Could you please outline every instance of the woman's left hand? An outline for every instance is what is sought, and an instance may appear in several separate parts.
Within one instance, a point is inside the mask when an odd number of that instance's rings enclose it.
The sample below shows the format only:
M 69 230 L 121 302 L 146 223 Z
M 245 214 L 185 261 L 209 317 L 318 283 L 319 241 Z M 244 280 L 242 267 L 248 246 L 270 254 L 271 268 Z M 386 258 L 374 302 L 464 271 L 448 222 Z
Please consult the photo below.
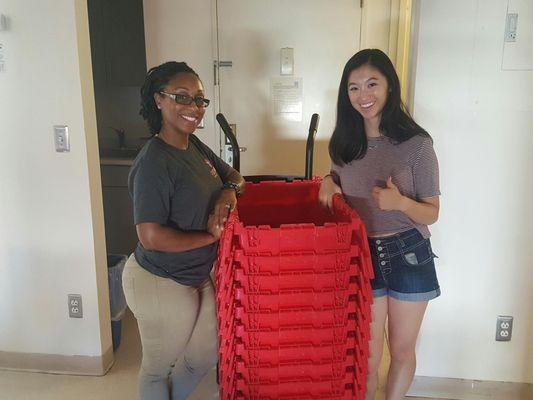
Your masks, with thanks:
M 404 207 L 403 208 L 405 198 L 400 192 L 398 188 L 392 181 L 392 177 L 389 177 L 387 181 L 387 188 L 374 187 L 372 193 L 375 202 L 377 206 L 380 210 L 387 211 L 397 210 L 402 211 Z
M 215 205 L 213 213 L 216 222 L 219 227 L 222 228 L 229 214 L 235 207 L 237 203 L 237 199 L 235 190 L 231 189 L 226 189 L 221 191 L 221 194 Z

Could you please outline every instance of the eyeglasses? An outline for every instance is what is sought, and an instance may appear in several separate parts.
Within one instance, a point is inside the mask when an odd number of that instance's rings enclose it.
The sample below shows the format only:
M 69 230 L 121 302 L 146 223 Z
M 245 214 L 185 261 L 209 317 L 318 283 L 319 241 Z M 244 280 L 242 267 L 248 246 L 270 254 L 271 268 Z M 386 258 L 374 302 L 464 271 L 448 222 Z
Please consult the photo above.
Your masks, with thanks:
M 198 108 L 206 108 L 210 104 L 210 100 L 202 97 L 194 97 L 194 98 L 189 95 L 185 94 L 178 94 L 168 93 L 161 90 L 159 93 L 172 99 L 178 104 L 186 105 L 190 105 L 194 102 Z

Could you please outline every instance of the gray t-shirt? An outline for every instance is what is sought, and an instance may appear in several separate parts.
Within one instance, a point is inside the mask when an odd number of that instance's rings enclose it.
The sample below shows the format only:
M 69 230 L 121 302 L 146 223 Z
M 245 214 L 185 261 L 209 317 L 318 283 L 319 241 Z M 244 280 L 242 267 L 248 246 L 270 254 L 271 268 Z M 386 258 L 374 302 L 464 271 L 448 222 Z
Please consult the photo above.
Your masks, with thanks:
M 373 186 L 386 187 L 387 177 L 392 176 L 392 182 L 397 185 L 400 193 L 416 201 L 440 195 L 438 162 L 430 137 L 416 136 L 402 143 L 395 144 L 388 138 L 383 136 L 379 138 L 369 138 L 367 152 L 362 159 L 355 160 L 343 166 L 332 164 L 332 172 L 338 175 L 344 196 L 349 205 L 359 214 L 366 227 L 369 236 L 383 236 L 391 233 L 402 232 L 414 228 L 418 229 L 425 239 L 431 236 L 428 227 L 414 222 L 405 213 L 398 211 L 382 211 L 376 205 L 372 195 Z
M 183 232 L 206 231 L 208 218 L 221 191 L 223 183 L 233 169 L 219 158 L 195 136 L 191 134 L 188 149 L 181 150 L 169 145 L 158 137 L 152 138 L 142 149 L 131 168 L 128 181 L 129 191 L 133 199 L 135 224 L 146 223 L 158 223 Z M 156 275 L 172 279 L 181 284 L 198 287 L 208 276 L 216 257 L 217 243 L 188 251 L 172 253 L 146 250 L 139 241 L 134 255 L 142 267 Z

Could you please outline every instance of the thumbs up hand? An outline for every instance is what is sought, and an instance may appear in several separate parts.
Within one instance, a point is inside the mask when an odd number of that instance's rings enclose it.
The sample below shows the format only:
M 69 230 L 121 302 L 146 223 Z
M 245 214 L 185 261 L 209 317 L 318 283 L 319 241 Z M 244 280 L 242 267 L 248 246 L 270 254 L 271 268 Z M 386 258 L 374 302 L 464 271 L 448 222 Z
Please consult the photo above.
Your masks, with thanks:
M 402 211 L 405 197 L 401 194 L 398 188 L 392 181 L 392 177 L 387 178 L 387 184 L 386 188 L 374 187 L 372 191 L 372 195 L 377 206 L 380 210 L 387 211 L 397 210 Z

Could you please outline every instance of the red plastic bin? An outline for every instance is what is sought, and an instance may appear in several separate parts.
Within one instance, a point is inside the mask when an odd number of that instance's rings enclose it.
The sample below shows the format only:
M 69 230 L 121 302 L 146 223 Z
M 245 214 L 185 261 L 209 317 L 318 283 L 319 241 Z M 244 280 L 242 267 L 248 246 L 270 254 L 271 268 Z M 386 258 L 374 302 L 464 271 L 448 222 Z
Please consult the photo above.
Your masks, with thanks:
M 344 399 L 363 400 L 366 388 L 367 359 L 369 347 L 371 290 L 369 281 L 373 276 L 369 250 L 364 226 L 356 213 L 347 206 L 340 196 L 333 197 L 333 214 L 318 205 L 319 180 L 286 182 L 264 182 L 247 185 L 247 191 L 239 200 L 237 208 L 230 216 L 219 245 L 219 258 L 215 278 L 217 294 L 217 315 L 219 326 L 219 367 L 220 395 L 222 399 Z

